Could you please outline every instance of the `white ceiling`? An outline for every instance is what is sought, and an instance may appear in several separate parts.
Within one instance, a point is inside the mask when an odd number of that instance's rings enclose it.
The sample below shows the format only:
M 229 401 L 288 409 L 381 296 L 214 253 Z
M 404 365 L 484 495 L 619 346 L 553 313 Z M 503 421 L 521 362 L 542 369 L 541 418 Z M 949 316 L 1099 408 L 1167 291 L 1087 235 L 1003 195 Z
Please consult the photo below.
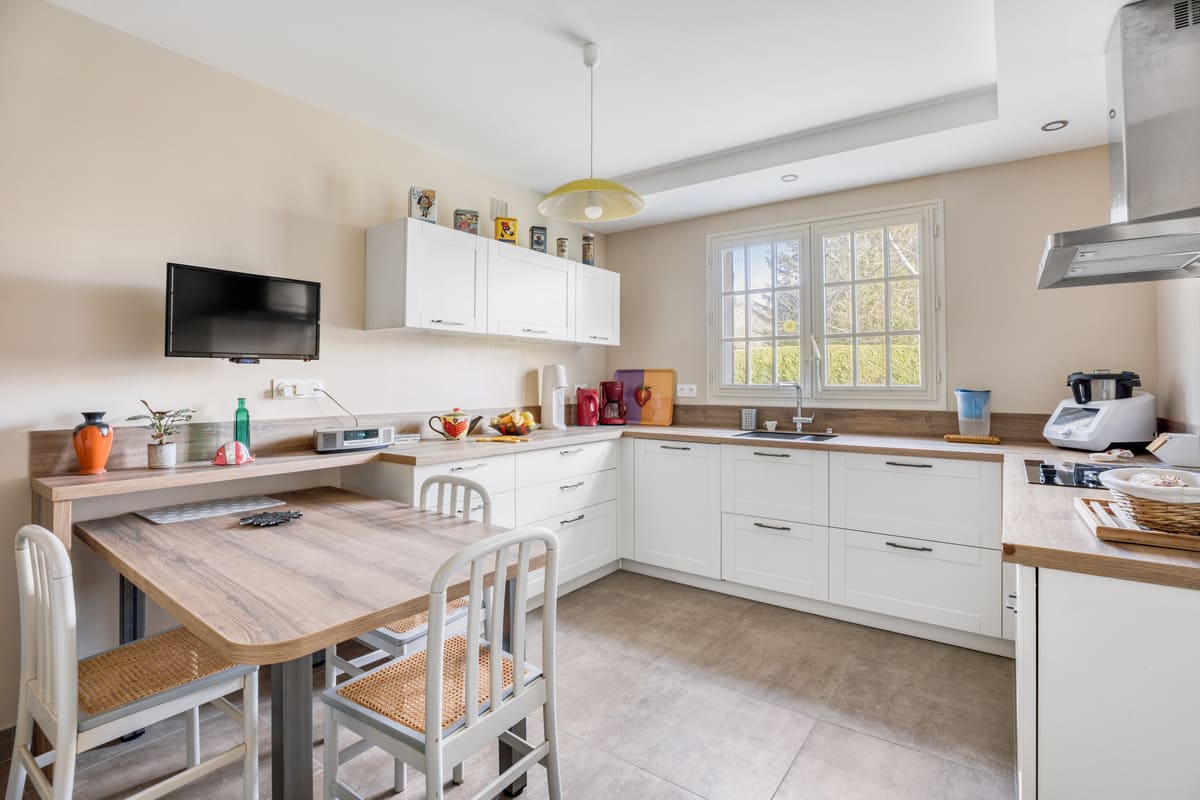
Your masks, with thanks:
M 591 38 L 602 47 L 596 73 L 596 174 L 625 180 L 647 196 L 647 211 L 629 220 L 596 226 L 605 232 L 817 193 L 1098 144 L 1105 140 L 1104 46 L 1115 11 L 1125 0 L 999 0 L 883 0 L 768 0 L 660 2 L 641 0 L 509 0 L 505 3 L 287 0 L 53 0 L 60 5 L 154 43 L 543 191 L 587 173 L 587 76 L 578 47 Z M 1070 128 L 1055 134 L 1042 133 L 1038 126 L 1056 117 L 1071 119 Z M 800 180 L 783 184 L 782 173 L 796 173 Z

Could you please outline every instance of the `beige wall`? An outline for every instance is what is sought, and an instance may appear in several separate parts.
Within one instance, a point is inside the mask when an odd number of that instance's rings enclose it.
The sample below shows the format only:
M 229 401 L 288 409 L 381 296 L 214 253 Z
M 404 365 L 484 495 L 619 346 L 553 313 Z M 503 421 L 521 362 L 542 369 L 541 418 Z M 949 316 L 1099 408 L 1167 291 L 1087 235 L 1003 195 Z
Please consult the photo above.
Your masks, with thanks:
M 1047 413 L 1066 395 L 1065 378 L 1070 371 L 1097 367 L 1138 370 L 1150 392 L 1156 385 L 1155 287 L 1146 284 L 1039 291 L 1033 285 L 1047 233 L 1108 222 L 1107 156 L 1101 147 L 791 201 L 610 235 L 607 241 L 609 266 L 622 272 L 622 346 L 608 355 L 608 367 L 675 367 L 680 382 L 700 385 L 702 402 L 706 380 L 706 235 L 940 198 L 944 201 L 948 387 L 992 388 L 994 411 Z M 1193 403 L 1200 403 L 1199 385 Z
M 4 391 L 0 425 L 0 544 L 29 518 L 25 442 L 28 429 L 73 426 L 81 409 L 107 409 L 114 421 L 136 412 L 142 396 L 157 405 L 197 407 L 200 419 L 230 419 L 238 396 L 246 396 L 257 419 L 338 413 L 331 404 L 313 401 L 266 400 L 271 377 L 320 377 L 349 408 L 370 412 L 537 403 L 536 371 L 547 362 L 565 362 L 571 382 L 600 380 L 605 356 L 597 349 L 363 331 L 364 227 L 407 215 L 407 189 L 413 185 L 435 187 L 439 194 L 439 223 L 448 224 L 456 206 L 487 210 L 489 197 L 506 198 L 521 224 L 522 247 L 535 218 L 538 193 L 178 56 L 36 0 L 2 0 L 0 8 L 0 381 Z M 245 367 L 209 359 L 165 359 L 162 355 L 164 264 L 169 260 L 319 280 L 323 283 L 323 357 L 310 365 L 290 361 Z M 0 557 L 0 638 L 10 644 L 0 652 L 0 729 L 14 719 L 17 632 L 11 555 Z M 570 236 L 576 253 L 582 229 L 544 221 L 551 236 Z
M 1200 431 L 1200 280 L 1174 280 L 1157 284 L 1158 315 L 1159 397 L 1159 414 L 1173 421 L 1186 423 L 1192 431 Z

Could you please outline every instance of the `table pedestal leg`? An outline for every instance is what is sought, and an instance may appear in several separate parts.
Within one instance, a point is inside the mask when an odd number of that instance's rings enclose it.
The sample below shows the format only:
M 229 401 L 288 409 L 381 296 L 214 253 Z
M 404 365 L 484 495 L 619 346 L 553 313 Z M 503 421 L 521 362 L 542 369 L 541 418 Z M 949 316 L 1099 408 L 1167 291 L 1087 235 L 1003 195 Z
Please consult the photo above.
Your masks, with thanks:
M 313 766 L 312 709 L 312 655 L 306 656 L 271 666 L 271 703 L 272 797 L 281 800 L 312 800 Z
M 512 652 L 511 634 L 513 629 L 515 609 L 515 579 L 508 579 L 505 585 L 505 613 L 503 617 L 503 631 L 502 646 L 507 652 Z M 501 774 L 515 763 L 519 759 L 511 747 L 501 741 L 499 745 L 499 769 Z M 504 796 L 515 797 L 521 794 L 527 785 L 527 775 L 520 775 L 514 782 L 504 789 Z M 526 721 L 522 719 L 509 729 L 513 734 L 524 739 L 526 735 Z

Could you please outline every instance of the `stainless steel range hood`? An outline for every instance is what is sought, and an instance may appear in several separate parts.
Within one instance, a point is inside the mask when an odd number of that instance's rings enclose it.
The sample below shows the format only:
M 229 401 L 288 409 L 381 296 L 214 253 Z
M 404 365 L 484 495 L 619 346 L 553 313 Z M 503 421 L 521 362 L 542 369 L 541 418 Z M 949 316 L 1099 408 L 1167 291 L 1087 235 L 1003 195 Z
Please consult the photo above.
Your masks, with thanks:
M 1120 8 L 1108 43 L 1109 147 L 1111 193 L 1111 224 L 1050 235 L 1039 268 L 1038 289 L 1155 280 L 1200 276 L 1200 0 L 1144 0 Z

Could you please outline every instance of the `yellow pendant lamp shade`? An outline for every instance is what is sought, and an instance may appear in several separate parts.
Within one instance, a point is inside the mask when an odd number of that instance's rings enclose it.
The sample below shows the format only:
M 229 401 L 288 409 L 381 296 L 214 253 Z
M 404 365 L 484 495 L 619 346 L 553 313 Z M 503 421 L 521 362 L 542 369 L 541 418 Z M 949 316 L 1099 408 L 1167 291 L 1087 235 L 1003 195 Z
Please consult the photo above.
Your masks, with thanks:
M 583 61 L 589 72 L 589 177 L 565 183 L 547 194 L 539 204 L 538 212 L 554 219 L 584 222 L 617 220 L 635 215 L 645 209 L 645 199 L 627 187 L 614 181 L 594 178 L 591 164 L 594 158 L 594 75 L 593 68 L 598 58 L 598 46 L 590 42 L 583 46 Z
M 557 219 L 586 222 L 622 219 L 637 214 L 645 208 L 645 200 L 629 188 L 610 180 L 588 178 L 568 182 L 551 191 L 538 206 L 539 213 Z

